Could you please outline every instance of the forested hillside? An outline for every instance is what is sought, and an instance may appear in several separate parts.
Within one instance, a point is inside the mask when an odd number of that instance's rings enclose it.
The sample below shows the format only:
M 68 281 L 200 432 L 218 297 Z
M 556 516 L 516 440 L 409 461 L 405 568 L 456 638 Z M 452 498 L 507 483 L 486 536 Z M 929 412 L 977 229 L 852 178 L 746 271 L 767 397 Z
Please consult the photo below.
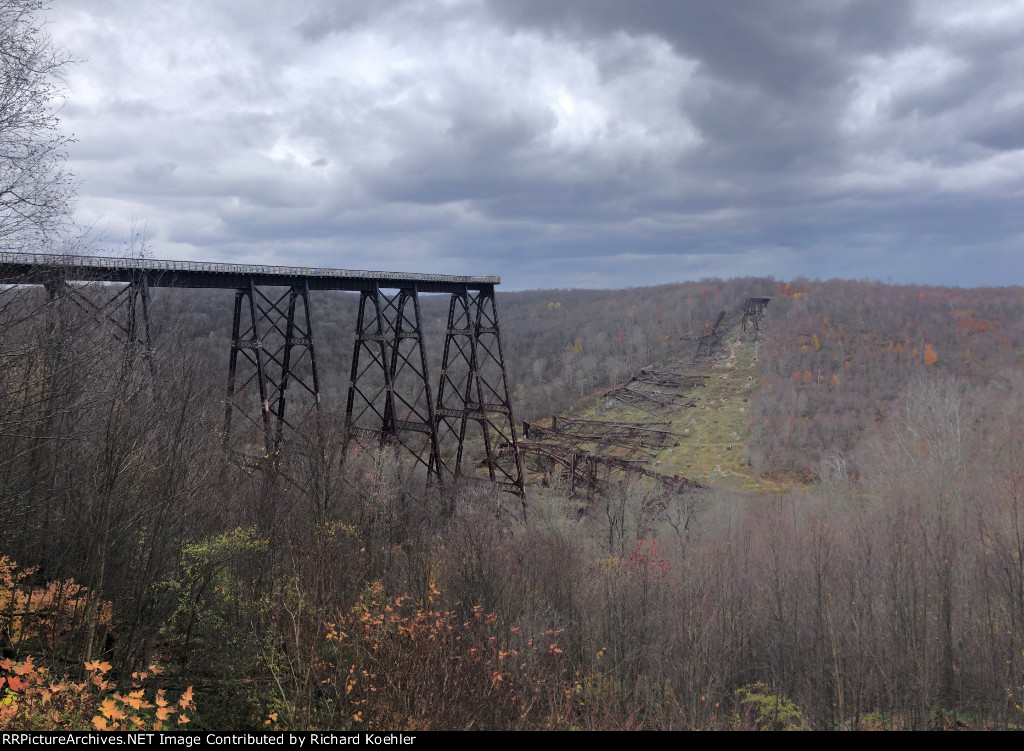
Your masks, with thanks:
M 872 283 L 740 279 L 613 291 L 551 291 L 501 294 L 498 301 L 516 408 L 527 420 L 561 411 L 659 359 L 688 362 L 705 321 L 728 309 L 733 323 L 749 295 L 772 295 L 753 362 L 748 453 L 758 471 L 783 474 L 784 483 L 678 492 L 639 479 L 620 482 L 581 504 L 557 484 L 527 489 L 528 517 L 495 516 L 496 495 L 484 487 L 429 489 L 405 480 L 401 460 L 390 450 L 357 454 L 341 465 L 341 436 L 328 431 L 273 465 L 239 466 L 220 450 L 231 295 L 164 291 L 154 298 L 155 366 L 127 361 L 103 324 L 26 286 L 0 290 L 0 638 L 4 728 L 187 722 L 194 728 L 706 728 L 1019 727 L 1024 721 L 1024 456 L 1016 433 L 1024 405 L 1022 288 L 967 290 L 904 288 Z M 315 296 L 314 316 L 327 412 L 343 406 L 355 313 L 352 296 Z M 439 342 L 447 303 L 436 297 L 422 304 L 432 341 Z M 709 370 L 730 365 L 728 340 L 706 360 Z M 88 682 L 71 694 L 50 691 L 62 679 Z
M 636 370 L 682 347 L 682 339 L 695 336 L 721 309 L 740 310 L 746 296 L 769 294 L 775 285 L 769 279 L 733 279 L 620 290 L 550 290 L 497 294 L 505 355 L 517 416 L 527 420 L 549 415 L 599 388 L 623 381 Z M 233 294 L 225 291 L 183 290 L 154 290 L 154 320 L 159 334 L 190 342 L 189 347 L 216 376 L 210 378 L 211 391 L 221 398 L 226 378 Z M 343 408 L 347 393 L 357 309 L 358 295 L 343 293 L 313 295 L 314 330 L 325 406 Z M 421 304 L 429 367 L 433 375 L 439 372 L 448 303 L 447 296 L 422 295 Z
M 805 280 L 778 285 L 771 305 L 760 367 L 762 388 L 753 427 L 753 451 L 766 471 L 786 470 L 817 474 L 822 457 L 852 452 L 871 424 L 880 424 L 891 411 L 893 401 L 913 382 L 940 372 L 956 377 L 973 391 L 988 387 L 997 391 L 1024 368 L 1024 295 L 1019 287 L 995 289 L 948 289 L 845 281 L 811 282 Z

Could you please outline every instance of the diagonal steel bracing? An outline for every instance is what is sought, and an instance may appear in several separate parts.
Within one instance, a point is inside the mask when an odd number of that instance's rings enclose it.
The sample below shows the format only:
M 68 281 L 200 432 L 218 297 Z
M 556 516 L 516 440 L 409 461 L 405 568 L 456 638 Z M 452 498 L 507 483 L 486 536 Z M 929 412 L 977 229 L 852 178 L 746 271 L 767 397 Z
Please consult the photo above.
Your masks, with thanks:
M 494 291 L 492 285 L 475 292 L 467 290 L 456 292 L 451 296 L 436 409 L 440 451 L 431 460 L 431 468 L 441 476 L 465 477 L 463 462 L 469 422 L 479 425 L 490 481 L 503 489 L 525 499 L 522 465 L 500 335 L 500 329 Z
M 375 286 L 360 293 L 360 297 L 345 420 L 346 443 L 353 440 L 364 445 L 393 442 L 403 448 L 436 479 L 442 479 L 432 459 L 438 452 L 437 428 L 423 337 L 417 286 L 403 288 L 390 294 Z
M 151 370 L 153 366 L 150 321 L 150 295 L 148 277 L 142 273 L 125 284 L 101 285 L 90 284 L 86 285 L 68 284 L 63 278 L 53 277 L 47 280 L 44 285 L 51 299 L 69 301 L 110 333 L 124 347 L 124 366 L 130 370 L 138 356 L 148 360 Z
M 710 356 L 714 347 L 720 342 L 722 336 L 718 329 L 726 314 L 726 310 L 722 310 L 714 321 L 710 321 L 706 323 L 704 329 L 698 338 L 698 342 L 693 359 L 695 363 L 699 359 L 702 349 L 706 349 L 706 354 Z
M 290 430 L 305 431 L 304 417 L 321 408 L 309 295 L 311 290 L 360 292 L 359 312 L 345 420 L 347 439 L 400 445 L 437 480 L 475 475 L 463 469 L 467 443 L 481 441 L 489 479 L 501 489 L 525 498 L 522 466 L 501 342 L 494 289 L 501 279 L 494 276 L 467 276 L 64 255 L 0 252 L 0 284 L 44 285 L 52 296 L 66 297 L 109 328 L 126 346 L 126 365 L 140 352 L 150 356 L 150 287 L 234 289 L 235 294 L 224 422 L 224 444 L 249 455 L 256 447 L 275 463 Z M 441 376 L 435 399 L 428 373 L 419 302 L 422 293 L 451 294 Z M 100 282 L 99 290 L 114 290 L 111 299 L 98 302 L 96 294 L 73 286 L 88 281 Z
M 304 415 L 320 408 L 320 389 L 313 336 L 308 284 L 304 281 L 284 289 L 275 288 L 265 291 L 250 278 L 249 284 L 236 290 L 234 306 L 224 426 L 225 447 L 231 438 L 233 417 L 237 414 L 244 418 L 245 444 L 261 446 L 268 458 L 277 455 L 284 440 L 286 428 L 297 429 Z
M 741 336 L 747 332 L 748 324 L 753 327 L 754 335 L 754 342 L 758 341 L 760 324 L 767 306 L 771 298 L 764 297 L 762 298 L 747 298 L 745 302 L 744 311 L 741 328 Z

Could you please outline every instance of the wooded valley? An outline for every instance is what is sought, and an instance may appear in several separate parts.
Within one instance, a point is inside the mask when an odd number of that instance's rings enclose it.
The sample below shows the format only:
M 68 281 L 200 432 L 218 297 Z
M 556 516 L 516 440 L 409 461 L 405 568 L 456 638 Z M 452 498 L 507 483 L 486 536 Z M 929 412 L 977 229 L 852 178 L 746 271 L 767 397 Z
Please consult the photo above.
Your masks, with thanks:
M 875 282 L 744 279 L 608 291 L 550 290 L 497 295 L 518 424 L 608 408 L 600 395 L 645 367 L 699 368 L 713 380 L 732 372 L 744 392 L 697 391 L 662 462 L 704 486 L 684 493 L 626 474 L 602 492 L 573 497 L 559 473 L 528 486 L 526 517 L 494 510 L 517 507 L 485 486 L 430 487 L 392 450 L 350 451 L 342 463 L 342 425 L 355 307 L 347 293 L 313 297 L 324 409 L 314 429 L 287 442 L 278 467 L 237 464 L 221 448 L 231 295 L 214 291 L 155 291 L 152 363 L 127 360 L 108 327 L 29 286 L 0 290 L 0 678 L 0 728 L 116 727 L 410 729 L 1018 728 L 1024 720 L 1024 457 L 1017 431 L 1024 408 L 1024 290 L 903 287 Z M 697 336 L 721 309 L 727 311 L 724 338 L 708 358 L 693 359 Z M 744 299 L 772 297 L 756 343 L 738 327 Z M 428 340 L 443 337 L 443 299 L 423 298 Z M 738 417 L 725 445 L 700 443 L 725 410 Z

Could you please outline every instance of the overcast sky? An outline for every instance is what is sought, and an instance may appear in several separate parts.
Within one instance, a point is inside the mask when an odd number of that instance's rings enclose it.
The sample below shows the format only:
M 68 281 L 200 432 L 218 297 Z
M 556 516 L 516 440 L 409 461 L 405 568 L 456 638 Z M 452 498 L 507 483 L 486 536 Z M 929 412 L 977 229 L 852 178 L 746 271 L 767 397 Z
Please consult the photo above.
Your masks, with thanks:
M 71 165 L 80 180 L 78 218 L 117 245 L 133 219 L 148 230 L 152 256 L 430 272 L 501 274 L 505 288 L 635 286 L 714 276 L 841 277 L 959 285 L 1024 284 L 1024 1 L 964 2 L 695 0 L 442 0 L 427 2 L 77 0 L 55 3 L 49 14 L 51 35 L 82 61 L 71 69 L 63 126 L 78 139 L 70 148 Z

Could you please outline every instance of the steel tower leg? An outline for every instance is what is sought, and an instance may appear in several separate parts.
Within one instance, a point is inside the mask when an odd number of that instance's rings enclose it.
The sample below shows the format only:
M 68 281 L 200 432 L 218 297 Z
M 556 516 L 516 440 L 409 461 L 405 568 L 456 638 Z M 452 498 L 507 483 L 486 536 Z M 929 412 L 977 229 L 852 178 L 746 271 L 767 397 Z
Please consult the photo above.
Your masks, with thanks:
M 102 295 L 110 288 L 92 285 L 78 286 L 56 278 L 46 283 L 45 287 L 51 300 L 66 299 L 70 301 L 100 325 L 108 328 L 115 339 L 124 344 L 123 363 L 126 372 L 133 368 L 136 357 L 140 354 L 149 361 L 151 372 L 153 368 L 149 304 L 150 300 L 148 275 L 141 274 L 124 285 L 116 288 L 114 294 L 103 300 Z M 140 301 L 142 312 L 143 325 L 141 331 L 138 324 Z
M 225 414 L 224 440 L 226 445 L 230 435 L 233 412 L 240 412 L 259 430 L 267 458 L 277 458 L 285 439 L 285 428 L 300 430 L 300 422 L 288 414 L 297 410 L 292 406 L 294 386 L 299 386 L 308 393 L 309 410 L 320 409 L 319 379 L 316 364 L 308 284 L 294 285 L 279 296 L 269 296 L 251 282 L 249 286 L 236 290 Z M 259 416 L 252 407 L 247 392 L 254 385 L 258 396 Z M 239 365 L 250 373 L 246 377 L 239 372 Z M 299 317 L 297 309 L 301 302 L 304 314 Z
M 345 419 L 346 445 L 352 440 L 365 445 L 367 440 L 382 445 L 393 442 L 403 448 L 437 480 L 441 475 L 432 460 L 438 453 L 437 430 L 425 350 L 417 289 L 413 286 L 389 295 L 378 288 L 361 291 Z
M 486 287 L 476 293 L 466 290 L 454 293 L 451 298 L 436 409 L 439 439 L 449 454 L 439 454 L 435 463 L 453 477 L 464 476 L 462 465 L 469 421 L 475 421 L 480 427 L 489 479 L 501 489 L 525 499 L 524 480 L 505 361 L 501 342 L 499 321 L 493 287 Z M 454 457 L 446 446 L 455 438 Z

